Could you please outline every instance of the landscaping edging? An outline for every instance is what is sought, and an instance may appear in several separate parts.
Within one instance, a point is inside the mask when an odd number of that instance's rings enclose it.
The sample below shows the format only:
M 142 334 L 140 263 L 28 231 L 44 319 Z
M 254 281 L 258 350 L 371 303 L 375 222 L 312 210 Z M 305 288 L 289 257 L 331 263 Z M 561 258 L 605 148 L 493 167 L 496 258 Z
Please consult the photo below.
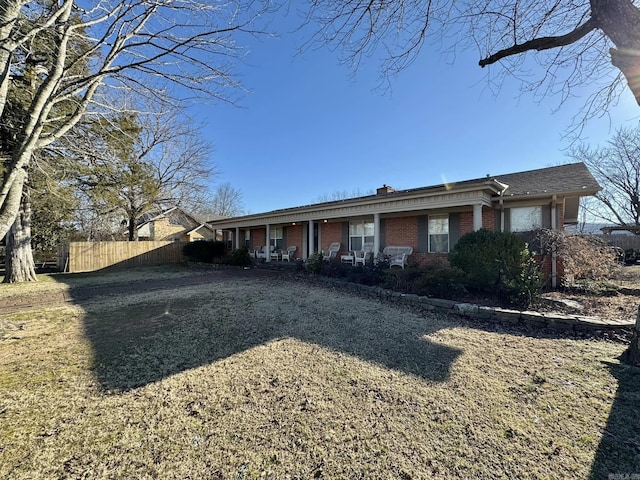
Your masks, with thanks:
M 596 317 L 583 315 L 508 309 L 499 307 L 491 307 L 456 301 L 402 293 L 373 286 L 362 285 L 321 276 L 317 276 L 315 279 L 335 286 L 339 285 L 341 290 L 348 290 L 357 293 L 376 297 L 388 301 L 394 301 L 417 307 L 424 310 L 457 315 L 468 318 L 489 321 L 496 321 L 515 325 L 516 324 L 568 331 L 591 331 L 616 330 L 622 328 L 632 328 L 635 324 L 635 320 L 606 320 Z

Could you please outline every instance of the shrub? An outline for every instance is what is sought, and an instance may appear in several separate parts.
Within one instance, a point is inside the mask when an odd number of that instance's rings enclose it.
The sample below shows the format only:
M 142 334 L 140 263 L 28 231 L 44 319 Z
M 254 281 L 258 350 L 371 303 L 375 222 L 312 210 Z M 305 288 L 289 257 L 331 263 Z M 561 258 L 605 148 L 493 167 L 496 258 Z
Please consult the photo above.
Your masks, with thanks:
M 618 266 L 616 262 L 617 255 L 605 241 L 596 236 L 571 234 L 561 231 L 555 231 L 543 229 L 538 232 L 543 253 L 550 254 L 554 251 L 561 257 L 564 272 L 563 279 L 564 284 L 577 280 L 599 281 L 608 279 Z
M 511 271 L 505 268 L 503 271 L 503 281 L 500 295 L 512 305 L 521 308 L 527 308 L 537 300 L 544 284 L 544 277 L 541 273 L 541 266 L 532 255 L 526 247 L 522 252 L 522 260 L 521 267 L 516 271 Z
M 426 296 L 449 299 L 454 299 L 466 293 L 463 281 L 464 279 L 464 274 L 461 270 L 443 265 L 442 266 L 430 267 L 423 271 L 422 275 L 415 281 L 412 292 L 422 296 Z
M 633 265 L 637 263 L 638 259 L 640 256 L 640 250 L 636 250 L 633 248 L 629 248 L 625 250 L 624 264 L 629 265 Z
M 378 263 L 368 262 L 363 266 L 351 267 L 348 276 L 348 280 L 357 283 L 365 285 L 374 286 L 380 285 L 384 283 L 387 276 L 388 262 Z
M 214 259 L 219 259 L 225 256 L 226 250 L 225 244 L 223 242 L 215 241 L 196 241 L 186 243 L 182 249 L 183 254 L 191 261 L 198 262 L 213 263 Z
M 523 266 L 522 252 L 527 248 L 525 242 L 515 234 L 504 232 L 493 232 L 483 229 L 463 235 L 449 254 L 449 260 L 452 267 L 457 268 L 464 272 L 465 282 L 469 288 L 480 291 L 493 292 L 500 286 L 501 276 L 506 270 L 515 276 L 519 274 Z
M 323 258 L 322 253 L 319 252 L 309 256 L 305 262 L 305 268 L 307 272 L 315 274 L 319 274 L 322 272 L 322 268 Z
M 350 272 L 353 268 L 353 266 L 349 264 L 344 264 L 338 259 L 331 259 L 331 260 L 322 262 L 321 267 L 321 273 L 326 276 L 332 278 L 344 278 L 348 276 Z
M 222 258 L 226 255 L 227 251 L 227 248 L 225 243 L 221 241 L 214 241 L 209 243 L 211 243 L 211 252 L 214 259 L 217 259 Z
M 247 266 L 251 265 L 251 258 L 248 251 L 247 247 L 240 247 L 240 248 L 232 250 L 229 259 L 229 264 L 236 266 Z
M 418 267 L 409 267 L 405 269 L 389 269 L 386 273 L 386 278 L 382 285 L 385 287 L 397 291 L 407 293 L 414 293 L 414 286 L 417 280 L 423 276 L 424 270 Z

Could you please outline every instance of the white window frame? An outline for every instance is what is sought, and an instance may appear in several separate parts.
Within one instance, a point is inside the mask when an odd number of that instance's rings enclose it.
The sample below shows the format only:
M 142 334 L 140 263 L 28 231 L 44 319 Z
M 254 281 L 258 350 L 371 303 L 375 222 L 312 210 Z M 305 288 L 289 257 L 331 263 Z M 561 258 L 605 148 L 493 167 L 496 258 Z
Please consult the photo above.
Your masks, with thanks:
M 283 226 L 270 226 L 270 232 L 269 245 L 274 246 L 274 249 L 284 249 L 283 232 Z
M 450 247 L 449 214 L 434 214 L 428 216 L 428 253 L 449 253 Z M 433 242 L 432 239 L 435 235 L 442 236 L 446 235 L 446 251 L 434 251 L 434 245 L 444 243 L 442 242 Z M 435 221 L 447 220 L 444 226 L 446 231 L 439 231 L 440 227 L 436 228 Z
M 355 220 L 349 222 L 349 250 L 361 250 L 366 242 L 373 244 L 375 239 L 375 227 L 373 221 L 363 220 Z M 354 248 L 352 239 L 360 239 L 360 248 Z M 359 229 L 361 233 L 357 233 Z M 367 233 L 371 233 L 371 235 L 367 235 Z
M 510 210 L 510 232 L 523 232 L 535 230 L 542 228 L 542 206 L 529 206 L 525 207 L 512 207 Z M 522 215 L 520 219 L 516 219 L 518 215 Z

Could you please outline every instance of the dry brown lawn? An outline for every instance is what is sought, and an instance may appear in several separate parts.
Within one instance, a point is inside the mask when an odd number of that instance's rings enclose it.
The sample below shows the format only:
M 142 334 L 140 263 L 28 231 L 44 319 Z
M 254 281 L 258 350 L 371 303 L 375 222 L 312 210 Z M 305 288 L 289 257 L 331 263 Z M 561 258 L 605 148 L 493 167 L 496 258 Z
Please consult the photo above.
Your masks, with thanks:
M 314 286 L 299 278 L 288 279 L 245 271 L 236 278 L 156 292 L 122 294 L 1 316 L 0 321 L 0 478 L 206 478 L 213 479 L 400 478 L 607 478 L 608 474 L 640 474 L 640 373 L 616 360 L 626 346 L 620 343 L 540 335 L 484 324 L 471 324 L 454 316 L 419 315 L 402 307 L 343 293 L 339 289 Z M 73 287 L 93 282 L 131 285 L 173 275 L 172 271 L 151 269 L 130 277 L 119 273 L 68 278 Z M 14 286 L 1 285 L 0 298 L 15 294 Z M 49 291 L 68 288 L 62 283 L 41 283 Z M 176 285 L 184 275 L 184 269 L 176 269 Z

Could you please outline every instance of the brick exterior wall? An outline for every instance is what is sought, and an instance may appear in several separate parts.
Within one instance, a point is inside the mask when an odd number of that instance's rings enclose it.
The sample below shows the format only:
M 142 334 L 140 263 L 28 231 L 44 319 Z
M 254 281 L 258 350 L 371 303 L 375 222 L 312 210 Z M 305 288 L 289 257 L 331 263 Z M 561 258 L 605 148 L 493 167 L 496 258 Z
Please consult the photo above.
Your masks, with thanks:
M 292 246 L 298 247 L 294 254 L 295 258 L 302 258 L 303 234 L 303 225 L 294 225 L 285 227 L 286 235 L 286 243 L 285 248 Z
M 158 241 L 172 241 L 177 238 L 181 241 L 188 241 L 188 237 L 184 234 L 191 229 L 186 230 L 184 226 L 180 225 L 171 224 L 169 219 L 158 219 L 153 222 L 152 233 L 153 231 L 153 240 Z
M 465 234 L 469 233 L 473 231 L 473 211 L 469 211 L 465 212 L 460 212 L 460 234 L 461 236 Z
M 487 230 L 494 231 L 496 230 L 496 223 L 497 215 L 499 215 L 499 210 L 494 209 L 489 207 L 483 206 L 482 209 L 482 227 Z
M 437 266 L 444 266 L 449 265 L 448 258 L 448 254 L 442 253 L 414 253 L 409 258 L 408 262 L 410 266 L 432 267 Z
M 385 230 L 386 236 L 384 246 L 411 246 L 416 252 L 418 249 L 418 220 L 416 216 L 407 217 L 387 218 L 385 221 Z
M 263 246 L 267 245 L 266 240 L 266 228 L 260 228 L 256 229 L 251 229 L 251 235 L 250 233 L 252 246 L 255 250 Z
M 326 223 L 320 223 L 320 230 L 321 236 L 320 244 L 321 244 L 320 248 L 323 250 L 327 250 L 331 243 L 337 242 L 341 243 L 341 251 L 348 251 L 348 245 L 344 245 L 342 241 L 342 236 L 343 222 L 328 222 Z

